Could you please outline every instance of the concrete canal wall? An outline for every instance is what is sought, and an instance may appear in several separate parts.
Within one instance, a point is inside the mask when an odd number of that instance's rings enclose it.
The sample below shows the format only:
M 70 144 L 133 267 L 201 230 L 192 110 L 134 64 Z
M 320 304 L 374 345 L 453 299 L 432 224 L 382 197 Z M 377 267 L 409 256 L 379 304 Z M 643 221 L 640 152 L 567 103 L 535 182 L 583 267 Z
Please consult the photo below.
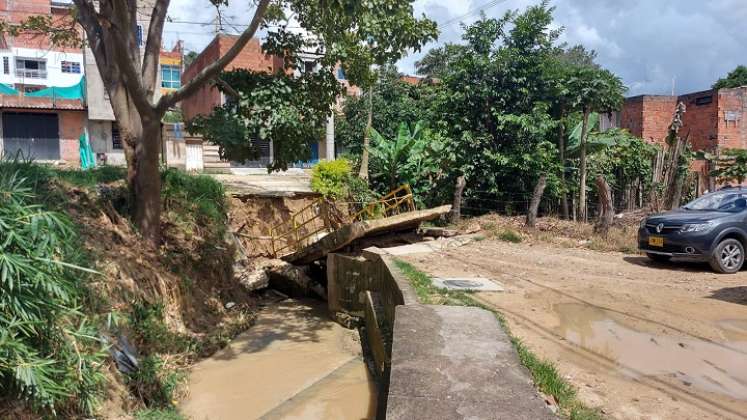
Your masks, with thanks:
M 379 419 L 400 420 L 439 419 L 550 419 L 555 417 L 536 391 L 527 371 L 520 363 L 516 350 L 492 313 L 481 309 L 456 306 L 420 305 L 412 286 L 384 250 L 369 248 L 359 256 L 329 254 L 327 258 L 328 290 L 328 304 L 333 319 L 344 320 L 352 317 L 361 319 L 364 324 L 366 340 L 380 385 L 377 413 Z

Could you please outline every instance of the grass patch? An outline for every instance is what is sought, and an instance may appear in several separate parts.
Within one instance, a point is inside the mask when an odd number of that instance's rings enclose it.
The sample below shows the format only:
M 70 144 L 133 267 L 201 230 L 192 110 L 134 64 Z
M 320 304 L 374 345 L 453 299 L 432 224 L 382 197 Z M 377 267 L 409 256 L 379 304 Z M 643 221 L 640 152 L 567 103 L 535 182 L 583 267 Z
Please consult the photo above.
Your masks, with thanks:
M 586 406 L 578 399 L 576 389 L 560 375 L 553 363 L 539 358 L 526 347 L 523 342 L 512 334 L 504 317 L 496 310 L 477 301 L 470 293 L 460 292 L 451 292 L 434 286 L 430 277 L 405 261 L 395 259 L 395 264 L 409 280 L 415 290 L 420 302 L 426 304 L 442 304 L 446 305 L 478 307 L 492 312 L 509 336 L 518 353 L 521 363 L 530 371 L 535 384 L 542 393 L 553 396 L 558 403 L 561 413 L 572 420 L 600 420 L 604 417 L 596 410 Z
M 145 409 L 137 411 L 134 415 L 135 420 L 186 420 L 186 417 L 181 414 L 175 409 Z
M 505 229 L 497 235 L 498 239 L 506 242 L 515 243 L 521 243 L 523 239 L 522 239 L 521 235 L 514 231 L 510 229 Z
M 101 166 L 89 170 L 59 169 L 53 168 L 51 169 L 54 176 L 73 185 L 81 187 L 93 187 L 102 183 L 106 184 L 126 179 L 126 169 L 122 167 L 108 166 Z

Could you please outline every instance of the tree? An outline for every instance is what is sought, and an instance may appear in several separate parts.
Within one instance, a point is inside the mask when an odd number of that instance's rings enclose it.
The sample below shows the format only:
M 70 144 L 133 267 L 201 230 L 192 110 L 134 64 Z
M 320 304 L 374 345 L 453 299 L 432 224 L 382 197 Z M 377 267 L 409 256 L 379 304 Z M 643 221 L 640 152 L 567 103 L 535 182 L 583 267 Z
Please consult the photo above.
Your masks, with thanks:
M 579 206 L 580 220 L 587 221 L 586 206 L 587 170 L 587 141 L 590 126 L 589 122 L 592 112 L 608 112 L 619 109 L 623 101 L 623 95 L 626 90 L 620 78 L 616 76 L 607 70 L 588 67 L 578 67 L 567 81 L 567 89 L 572 98 L 570 102 L 574 109 L 582 112 L 582 128 L 580 140 L 579 191 Z
M 731 72 L 724 78 L 719 79 L 713 86 L 713 89 L 736 88 L 744 86 L 747 86 L 747 66 L 741 65 Z
M 440 79 L 448 72 L 448 68 L 452 65 L 453 61 L 457 59 L 462 52 L 464 46 L 456 44 L 447 43 L 442 47 L 435 48 L 428 51 L 420 60 L 415 63 L 416 73 L 429 79 L 434 80 Z
M 128 169 L 127 179 L 134 208 L 133 218 L 145 240 L 154 245 L 160 241 L 160 197 L 161 187 L 158 164 L 161 139 L 161 120 L 167 110 L 196 92 L 199 88 L 218 77 L 220 73 L 238 54 L 261 26 L 288 20 L 283 11 L 290 10 L 297 24 L 316 36 L 324 53 L 321 60 L 327 64 L 341 62 L 354 81 L 364 80 L 371 63 L 398 59 L 404 50 L 418 47 L 433 38 L 437 32 L 435 23 L 429 20 L 413 18 L 411 0 L 379 0 L 367 2 L 331 2 L 319 0 L 251 0 L 257 7 L 246 29 L 226 54 L 210 64 L 178 90 L 156 98 L 158 67 L 164 25 L 170 0 L 74 0 L 74 17 L 83 29 L 108 93 L 122 137 Z M 51 20 L 30 19 L 19 24 L 4 22 L 3 27 L 16 31 L 45 32 L 54 41 L 61 29 Z M 139 48 L 137 26 L 138 10 L 150 10 L 151 20 L 144 37 L 145 45 L 142 56 Z M 216 6 L 227 4 L 227 0 L 208 0 Z

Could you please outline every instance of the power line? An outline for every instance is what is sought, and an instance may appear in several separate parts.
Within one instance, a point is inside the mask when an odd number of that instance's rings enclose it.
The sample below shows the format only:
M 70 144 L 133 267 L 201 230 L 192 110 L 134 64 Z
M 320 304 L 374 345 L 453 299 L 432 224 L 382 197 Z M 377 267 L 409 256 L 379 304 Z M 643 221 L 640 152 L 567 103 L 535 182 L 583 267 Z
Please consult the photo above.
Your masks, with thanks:
M 438 28 L 442 29 L 447 26 L 462 20 L 475 14 L 482 12 L 495 6 L 499 4 L 504 3 L 509 0 L 493 0 L 489 2 L 475 8 L 462 15 L 456 17 L 439 24 Z

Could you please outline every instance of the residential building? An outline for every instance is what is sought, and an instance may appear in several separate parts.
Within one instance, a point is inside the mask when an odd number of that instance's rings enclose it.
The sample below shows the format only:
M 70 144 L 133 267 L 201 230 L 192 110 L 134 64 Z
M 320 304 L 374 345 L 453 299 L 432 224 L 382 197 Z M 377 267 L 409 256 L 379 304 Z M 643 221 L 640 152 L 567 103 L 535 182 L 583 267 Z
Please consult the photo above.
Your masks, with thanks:
M 233 61 L 226 67 L 227 71 L 240 68 L 271 73 L 285 71 L 282 57 L 268 55 L 262 50 L 260 40 L 255 38 L 250 41 Z M 208 115 L 212 113 L 213 109 L 226 103 L 227 98 L 214 86 L 209 84 L 202 87 L 196 94 L 182 102 L 182 110 L 185 121 L 189 121 L 199 115 Z M 239 36 L 219 34 L 211 42 L 184 71 L 182 82 L 190 80 L 204 68 L 225 54 L 235 43 Z M 326 129 L 326 137 L 311 146 L 311 162 L 299 162 L 299 166 L 305 166 L 322 158 L 327 159 L 334 159 L 335 154 L 334 131 L 334 116 L 330 116 Z M 232 163 L 232 166 L 265 167 L 273 161 L 273 146 L 271 141 L 258 141 L 258 146 L 260 153 L 260 158 L 254 162 Z M 338 67 L 334 70 L 337 78 L 345 87 L 348 93 L 352 95 L 359 93 L 357 88 L 349 85 L 342 69 Z M 299 71 L 316 71 L 310 56 L 308 66 Z
M 47 36 L 35 34 L 22 34 L 16 37 L 4 33 L 0 39 L 0 152 L 11 155 L 21 152 L 24 156 L 42 160 L 62 160 L 79 163 L 79 137 L 84 131 L 86 118 L 83 91 L 83 55 L 81 49 L 54 47 Z M 30 16 L 39 15 L 48 16 L 55 20 L 65 21 L 71 19 L 69 4 L 46 0 L 10 1 L 0 1 L 0 19 L 13 23 L 21 22 Z
M 627 98 L 619 118 L 619 126 L 628 130 L 633 134 L 650 142 L 662 144 L 666 139 L 676 105 L 681 102 L 687 105 L 680 134 L 688 137 L 690 143 L 695 151 L 705 151 L 717 155 L 725 149 L 747 149 L 747 87 L 733 89 L 709 90 L 677 96 L 645 95 Z M 712 189 L 714 185 L 708 174 L 712 169 L 707 161 L 695 161 L 691 169 L 699 173 L 702 190 Z
M 162 95 L 175 91 L 181 87 L 181 77 L 183 70 L 183 45 L 180 40 L 171 51 L 161 51 L 160 56 L 160 66 L 161 70 L 160 75 L 160 90 Z

